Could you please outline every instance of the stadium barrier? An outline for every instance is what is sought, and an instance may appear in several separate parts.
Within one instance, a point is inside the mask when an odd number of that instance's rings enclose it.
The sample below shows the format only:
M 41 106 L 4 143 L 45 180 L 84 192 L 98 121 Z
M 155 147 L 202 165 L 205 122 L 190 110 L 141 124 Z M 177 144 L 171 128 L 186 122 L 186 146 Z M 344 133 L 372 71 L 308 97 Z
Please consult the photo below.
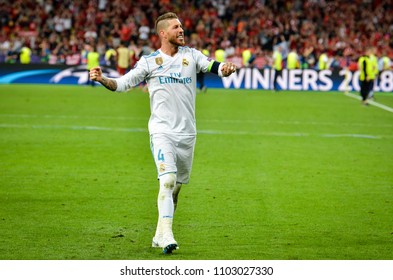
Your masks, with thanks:
M 32 64 L 23 65 L 21 64 L 0 64 L 0 84 L 57 84 L 82 85 L 88 83 L 88 73 L 85 65 L 72 66 L 62 65 Z M 319 71 L 312 69 L 297 69 L 288 71 L 284 69 L 281 76 L 277 80 L 279 87 L 284 90 L 309 91 L 360 91 L 359 78 L 359 72 L 351 72 L 344 69 L 338 70 L 325 70 Z M 274 73 L 271 69 L 242 68 L 228 78 L 221 78 L 208 72 L 205 76 L 205 85 L 209 88 L 262 89 L 271 89 Z M 378 79 L 374 86 L 374 92 L 393 92 L 393 70 L 381 72 Z M 106 76 L 117 78 L 118 74 L 113 68 L 103 67 L 103 71 Z

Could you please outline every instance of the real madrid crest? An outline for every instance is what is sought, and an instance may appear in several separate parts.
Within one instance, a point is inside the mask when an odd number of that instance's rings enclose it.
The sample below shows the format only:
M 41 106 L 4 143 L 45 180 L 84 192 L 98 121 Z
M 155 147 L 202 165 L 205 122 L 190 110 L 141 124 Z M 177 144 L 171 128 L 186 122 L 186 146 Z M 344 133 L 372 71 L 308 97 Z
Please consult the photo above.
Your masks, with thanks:
M 159 168 L 159 172 L 164 172 L 165 170 L 165 164 L 164 163 L 160 163 Z
M 182 65 L 184 66 L 188 66 L 189 64 L 190 63 L 186 60 L 188 59 L 183 58 Z
M 163 64 L 163 60 L 162 57 L 159 57 L 155 58 L 155 61 L 157 65 L 162 65 Z

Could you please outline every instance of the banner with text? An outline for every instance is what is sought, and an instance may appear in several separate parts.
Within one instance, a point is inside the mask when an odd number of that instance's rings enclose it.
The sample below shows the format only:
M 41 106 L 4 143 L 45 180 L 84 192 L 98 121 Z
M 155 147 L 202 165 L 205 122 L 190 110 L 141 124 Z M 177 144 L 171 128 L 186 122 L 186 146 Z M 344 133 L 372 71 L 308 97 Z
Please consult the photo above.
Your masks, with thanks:
M 82 85 L 88 83 L 88 73 L 85 65 L 71 67 L 64 65 L 55 65 L 33 64 L 26 65 L 16 64 L 0 64 L 0 84 L 24 83 L 33 84 L 65 84 Z M 283 69 L 281 76 L 277 77 L 277 82 L 280 89 L 284 90 L 309 91 L 360 91 L 359 72 L 352 72 L 345 70 L 327 70 L 319 71 L 311 69 L 300 69 L 290 70 Z M 272 89 L 274 75 L 274 71 L 270 69 L 242 68 L 227 78 L 221 78 L 213 74 L 209 73 L 205 75 L 205 85 L 209 88 L 260 89 Z M 393 92 L 393 70 L 381 72 L 374 84 L 374 92 Z M 104 75 L 115 78 L 120 76 L 114 69 L 103 67 Z

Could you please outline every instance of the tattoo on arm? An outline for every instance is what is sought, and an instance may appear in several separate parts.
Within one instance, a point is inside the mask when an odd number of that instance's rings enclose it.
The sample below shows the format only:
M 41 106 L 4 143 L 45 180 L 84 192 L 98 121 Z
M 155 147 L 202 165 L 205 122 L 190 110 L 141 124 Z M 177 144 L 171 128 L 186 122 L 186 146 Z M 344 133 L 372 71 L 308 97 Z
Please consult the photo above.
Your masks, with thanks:
M 115 91 L 117 88 L 117 82 L 113 79 L 108 78 L 104 77 L 102 77 L 101 82 L 101 84 L 107 88 L 108 89 L 112 91 Z

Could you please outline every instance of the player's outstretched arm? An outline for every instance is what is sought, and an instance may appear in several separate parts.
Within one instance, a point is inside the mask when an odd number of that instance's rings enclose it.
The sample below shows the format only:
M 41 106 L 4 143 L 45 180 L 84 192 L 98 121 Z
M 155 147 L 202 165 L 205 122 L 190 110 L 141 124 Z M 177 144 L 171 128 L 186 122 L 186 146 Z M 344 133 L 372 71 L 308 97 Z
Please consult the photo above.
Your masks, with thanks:
M 225 62 L 220 63 L 216 61 L 212 60 L 209 65 L 208 70 L 210 72 L 218 75 L 221 77 L 227 77 L 233 73 L 236 72 L 236 65 L 230 62 Z
M 108 78 L 103 75 L 100 67 L 95 67 L 91 69 L 90 70 L 90 79 L 94 81 L 96 81 L 102 84 L 103 86 L 112 91 L 115 91 L 117 88 L 117 82 L 113 79 Z

